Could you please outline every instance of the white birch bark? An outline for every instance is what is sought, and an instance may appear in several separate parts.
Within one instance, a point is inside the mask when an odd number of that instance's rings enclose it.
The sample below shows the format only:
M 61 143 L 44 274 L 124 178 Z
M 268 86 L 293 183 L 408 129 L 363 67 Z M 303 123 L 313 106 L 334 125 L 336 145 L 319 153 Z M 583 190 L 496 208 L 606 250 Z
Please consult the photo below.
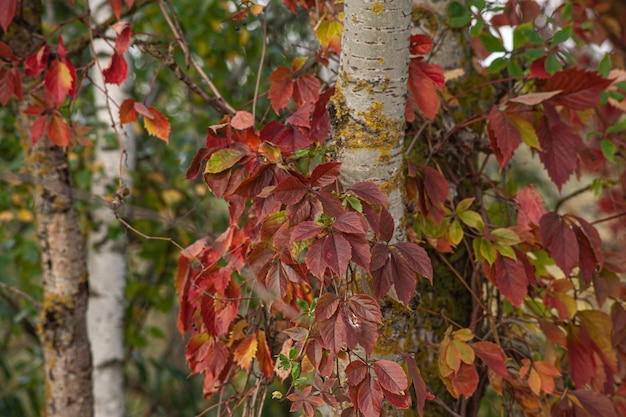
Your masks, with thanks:
M 88 315 L 88 328 L 92 351 L 94 369 L 93 373 L 94 417 L 123 417 L 125 413 L 123 364 L 124 354 L 124 297 L 126 282 L 127 266 L 124 241 L 107 238 L 108 229 L 116 221 L 113 212 L 108 207 L 98 207 L 92 212 L 94 226 L 89 235 L 89 255 L 88 260 L 90 293 Z M 94 98 L 96 109 L 96 116 L 99 123 L 95 153 L 95 163 L 99 170 L 95 172 L 92 182 L 92 194 L 99 196 L 105 196 L 113 190 L 118 190 L 120 175 L 124 184 L 130 188 L 130 178 L 127 171 L 134 169 L 135 161 L 135 141 L 131 131 L 121 129 L 119 125 L 119 106 L 126 97 L 124 89 L 112 84 L 104 84 L 102 70 L 107 66 L 113 51 L 111 45 L 101 39 L 96 39 L 93 46 L 98 62 L 90 75 L 94 85 Z M 111 12 L 108 0 L 90 0 L 89 4 L 94 25 L 110 18 Z M 105 140 L 105 136 L 116 136 L 120 138 L 125 153 L 117 146 L 113 146 L 118 140 Z
M 338 159 L 342 161 L 341 179 L 345 186 L 364 180 L 376 182 L 388 196 L 390 208 L 396 227 L 395 239 L 402 240 L 404 235 L 402 221 L 404 216 L 403 146 L 409 55 L 411 0 L 346 0 L 344 8 L 344 24 L 340 65 L 336 91 L 329 108 L 333 122 L 333 138 L 337 147 Z

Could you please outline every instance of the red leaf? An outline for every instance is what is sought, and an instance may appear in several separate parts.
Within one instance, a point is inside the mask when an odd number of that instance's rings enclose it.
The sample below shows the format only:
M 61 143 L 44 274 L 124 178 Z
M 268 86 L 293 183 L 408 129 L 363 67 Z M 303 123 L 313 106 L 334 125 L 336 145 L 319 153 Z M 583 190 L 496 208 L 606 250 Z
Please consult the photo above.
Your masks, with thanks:
M 38 75 L 46 69 L 47 64 L 48 66 L 49 47 L 47 44 L 34 54 L 26 58 L 24 65 L 24 74 L 27 76 L 34 77 Z
M 426 278 L 432 283 L 433 281 L 433 273 L 431 261 L 424 249 L 416 244 L 408 242 L 399 242 L 392 246 L 400 252 L 405 260 L 413 271 Z
M 348 386 L 357 386 L 361 384 L 364 380 L 367 374 L 369 369 L 367 364 L 360 360 L 355 360 L 348 364 L 345 370 Z
M 311 116 L 315 107 L 313 103 L 307 103 L 301 107 L 295 112 L 289 116 L 286 120 L 290 125 L 305 128 L 310 128 Z
M 492 370 L 503 378 L 507 379 L 509 378 L 506 366 L 506 357 L 501 347 L 494 343 L 490 342 L 475 342 L 470 345 L 474 350 L 477 356 Z
M 437 88 L 442 88 L 445 83 L 445 78 L 443 74 L 443 70 L 438 65 L 425 63 L 417 59 L 411 59 L 409 71 L 409 89 L 418 108 L 425 117 L 432 120 L 435 116 L 439 108 L 439 98 L 437 94 Z
M 122 4 L 122 0 L 110 0 L 110 4 L 114 14 L 117 19 L 119 20 L 121 16 Z
M 306 74 L 299 77 L 295 80 L 295 84 L 293 92 L 293 97 L 298 107 L 302 107 L 306 103 L 316 103 L 319 97 L 320 83 L 318 78 L 310 74 Z
M 168 143 L 171 126 L 167 118 L 160 113 L 155 107 L 150 107 L 149 110 L 153 117 L 153 118 L 144 117 L 144 125 L 149 134 L 155 136 L 160 139 Z
M 440 224 L 443 219 L 445 211 L 443 206 L 449 194 L 449 187 L 447 181 L 439 171 L 430 167 L 423 165 L 423 166 L 414 167 L 420 171 L 415 175 L 418 194 L 418 205 L 423 215 L 431 218 L 435 223 Z
M 54 144 L 61 147 L 65 150 L 70 143 L 71 135 L 71 131 L 69 126 L 65 118 L 59 113 L 55 111 L 50 118 L 47 131 L 48 137 Z
M 349 234 L 352 234 L 365 237 L 366 233 L 366 229 L 364 228 L 363 219 L 361 215 L 355 212 L 343 212 L 333 223 L 333 228 L 338 231 Z
M 371 323 L 382 324 L 382 315 L 379 304 L 377 303 L 375 299 L 370 296 L 363 294 L 352 295 L 348 300 L 348 304 L 351 310 L 360 318 Z
M 578 399 L 578 403 L 571 401 L 577 409 L 581 409 L 578 404 L 583 405 L 583 409 L 580 415 L 592 415 L 606 417 L 619 417 L 615 410 L 614 404 L 604 393 L 582 389 L 571 391 L 570 393 Z M 577 417 L 580 414 L 576 413 Z
M 451 379 L 452 385 L 457 396 L 463 395 L 466 399 L 472 396 L 478 386 L 479 379 L 478 374 L 473 364 L 467 364 L 462 361 L 459 370 Z
M 390 262 L 392 280 L 395 287 L 395 290 L 399 300 L 407 306 L 414 294 L 417 280 L 415 273 L 411 269 L 406 260 L 395 251 L 392 251 Z
M 413 55 L 424 55 L 430 53 L 433 47 L 433 43 L 432 38 L 426 35 L 419 34 L 415 34 L 410 36 L 410 53 Z
M 381 406 L 383 398 L 383 393 L 379 382 L 373 378 L 368 374 L 358 388 L 358 408 L 364 417 L 380 417 Z
M 382 388 L 394 394 L 403 395 L 408 387 L 408 381 L 405 372 L 399 364 L 388 360 L 379 360 L 373 363 L 373 369 Z
M 359 266 L 365 269 L 366 271 L 371 272 L 370 268 L 371 260 L 370 244 L 365 236 L 360 236 L 352 235 L 347 238 L 349 238 L 349 242 L 352 248 L 352 261 Z
M 416 395 L 417 399 L 417 410 L 420 417 L 423 417 L 423 409 L 427 398 L 432 397 L 432 394 L 428 393 L 426 386 L 420 371 L 416 363 L 414 356 L 410 354 L 405 354 L 405 359 L 407 363 L 408 372 L 412 380 Z
M 280 66 L 274 71 L 268 79 L 271 83 L 268 95 L 273 108 L 277 115 L 280 109 L 286 107 L 293 94 L 294 86 L 293 80 L 291 79 L 292 73 L 291 69 L 285 66 Z
M 48 124 L 48 118 L 45 116 L 41 116 L 32 124 L 30 132 L 31 134 L 31 144 L 34 146 L 36 143 L 46 132 Z
M 308 192 L 308 187 L 297 178 L 292 176 L 290 176 L 275 187 L 273 194 L 277 200 L 286 205 L 294 205 L 301 201 Z
M 290 242 L 305 240 L 311 239 L 315 237 L 324 230 L 324 227 L 313 221 L 306 221 L 297 225 L 291 230 L 290 237 Z
M 139 102 L 135 102 L 133 106 L 134 110 L 145 117 L 152 119 L 154 117 L 152 113 L 150 111 L 143 103 Z
M 595 375 L 595 362 L 593 356 L 594 355 L 588 333 L 581 326 L 570 326 L 567 338 L 567 352 L 572 379 L 577 388 L 582 388 L 588 384 Z
M 336 295 L 330 293 L 326 293 L 321 296 L 318 300 L 315 310 L 315 320 L 318 322 L 329 320 L 336 312 L 339 306 L 339 300 Z
M 519 259 L 515 260 L 498 254 L 494 265 L 496 284 L 501 293 L 516 307 L 520 307 L 523 302 L 528 290 L 528 278 L 523 264 Z
M 137 120 L 139 113 L 134 109 L 135 102 L 132 98 L 128 98 L 121 104 L 119 112 L 120 124 L 124 124 L 131 123 Z
M 334 183 L 336 181 L 339 174 L 339 170 L 341 166 L 341 162 L 331 162 L 327 163 L 321 164 L 314 169 L 310 177 L 311 186 L 323 188 Z
M 0 105 L 5 106 L 13 95 L 15 87 L 13 75 L 9 68 L 5 67 L 0 68 Z
M 103 70 L 104 79 L 106 83 L 120 85 L 127 77 L 128 69 L 128 65 L 125 59 L 122 54 L 115 51 L 111 58 L 111 59 L 107 68 Z
M 372 182 L 368 181 L 363 181 L 352 185 L 348 190 L 350 191 L 360 199 L 365 201 L 371 204 L 385 207 L 389 205 L 386 195 L 382 192 L 379 186 Z
M 50 94 L 58 108 L 61 104 L 69 93 L 72 88 L 75 81 L 67 64 L 56 59 L 51 62 L 44 78 L 46 89 Z
M 322 248 L 323 242 L 322 240 L 315 240 L 311 246 L 309 247 L 305 258 L 306 264 L 309 270 L 314 276 L 323 281 L 324 277 L 327 267 L 324 257 Z
M 18 0 L 0 0 L 0 25 L 5 33 L 7 32 L 7 29 L 13 19 L 15 15 Z
M 555 213 L 550 212 L 541 217 L 539 230 L 541 235 L 542 243 L 550 252 L 551 256 L 567 277 L 577 263 L 579 255 L 579 249 L 575 233 L 562 217 Z
M 509 99 L 509 101 L 524 104 L 530 106 L 534 106 L 548 100 L 562 92 L 559 90 L 555 91 L 552 91 L 526 94 L 521 96 L 514 97 Z
M 239 130 L 245 130 L 249 128 L 254 127 L 254 119 L 252 113 L 245 111 L 237 111 L 231 121 L 231 126 Z
M 561 92 L 550 101 L 556 105 L 562 105 L 574 110 L 584 110 L 588 108 L 595 107 L 599 102 L 601 93 L 612 83 L 612 80 L 606 79 L 595 72 L 589 72 L 576 68 L 569 68 L 556 73 L 548 79 L 544 88 L 545 91 L 553 91 L 560 90 Z
M 115 44 L 115 51 L 120 54 L 125 53 L 128 49 L 130 43 L 132 32 L 130 23 L 126 22 L 119 22 L 112 26 L 118 34 Z
M 505 112 L 500 110 L 499 105 L 494 105 L 491 110 L 488 117 L 489 125 L 489 138 L 498 163 L 501 170 L 511 158 L 514 152 L 522 142 L 521 135 L 517 128 L 508 118 Z
M 323 321 L 319 324 L 320 333 L 324 346 L 329 349 L 334 353 L 341 351 L 343 347 L 343 343 L 347 342 L 346 322 L 341 311 L 337 311 L 330 319 Z
M 517 225 L 526 230 L 530 230 L 530 224 L 539 225 L 541 218 L 546 212 L 543 199 L 534 185 L 530 185 L 518 191 L 516 198 L 519 205 L 518 214 Z
M 540 160 L 546 168 L 550 177 L 560 191 L 563 185 L 575 171 L 577 166 L 577 156 L 579 151 L 585 147 L 579 134 L 568 125 L 561 120 L 554 107 L 547 104 L 545 106 L 545 116 L 540 120 L 537 132 L 542 150 L 539 154 Z
M 336 274 L 341 277 L 346 271 L 351 258 L 351 248 L 347 239 L 340 234 L 331 232 L 323 241 L 323 245 L 322 248 L 324 259 L 329 268 Z

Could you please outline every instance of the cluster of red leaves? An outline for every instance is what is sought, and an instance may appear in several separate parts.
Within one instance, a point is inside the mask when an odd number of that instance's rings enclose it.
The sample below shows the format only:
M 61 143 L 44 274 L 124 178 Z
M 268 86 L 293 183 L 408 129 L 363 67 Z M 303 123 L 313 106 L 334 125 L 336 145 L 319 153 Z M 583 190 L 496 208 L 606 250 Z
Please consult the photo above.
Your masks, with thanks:
M 543 79 L 537 81 L 539 91 L 511 98 L 494 106 L 488 115 L 490 144 L 501 169 L 506 165 L 519 145 L 523 142 L 537 152 L 550 177 L 560 190 L 565 183 L 579 167 L 579 153 L 585 146 L 578 130 L 584 123 L 575 112 L 598 106 L 601 93 L 613 82 L 593 72 L 589 72 L 574 68 L 570 68 L 556 73 L 551 76 L 545 73 L 538 75 Z
M 189 179 L 198 176 L 204 162 L 203 177 L 211 192 L 229 203 L 230 227 L 210 246 L 203 240 L 189 247 L 180 259 L 176 285 L 180 300 L 179 331 L 195 334 L 187 348 L 194 372 L 205 372 L 204 393 L 209 396 L 234 375 L 233 366 L 247 370 L 253 357 L 268 378 L 274 369 L 272 357 L 259 341 L 260 333 L 274 341 L 283 328 L 288 337 L 285 347 L 298 347 L 298 362 L 305 359 L 319 372 L 317 385 L 300 386 L 289 398 L 311 416 L 313 407 L 325 404 L 333 405 L 340 394 L 329 395 L 322 387 L 330 384 L 334 361 L 360 346 L 368 355 L 373 352 L 382 318 L 378 303 L 394 286 L 401 302 L 409 304 L 419 275 L 432 280 L 432 267 L 424 249 L 411 242 L 390 243 L 395 226 L 387 208 L 387 199 L 378 186 L 370 182 L 361 182 L 344 189 L 338 181 L 340 163 L 327 161 L 318 139 L 326 137 L 329 127 L 324 107 L 333 91 L 303 93 L 298 81 L 306 76 L 291 81 L 290 74 L 279 87 L 301 92 L 293 96 L 298 108 L 282 122 L 270 122 L 258 133 L 249 113 L 241 111 L 209 129 L 205 147 L 198 151 L 187 173 Z M 386 361 L 362 362 L 363 367 L 349 383 L 345 398 L 351 398 L 355 409 L 369 417 L 374 417 L 384 397 L 393 404 L 410 404 L 406 375 L 399 365 Z M 356 273 L 356 266 L 372 276 L 373 297 L 363 294 L 348 295 L 347 288 Z M 271 315 L 286 320 L 263 321 L 253 310 L 239 311 L 241 300 L 250 297 L 271 310 Z M 311 321 L 298 319 L 301 309 L 298 299 L 310 304 L 318 297 Z M 319 133 L 293 121 L 306 108 Z M 286 130 L 295 128 L 300 136 L 299 142 L 285 140 Z M 209 351 L 219 350 L 220 355 L 198 354 L 200 345 Z M 226 361 L 225 365 L 215 365 L 215 358 Z M 254 282 L 242 278 L 252 274 Z M 287 105 L 284 100 L 273 106 Z M 247 290 L 242 294 L 242 282 Z M 285 67 L 281 72 L 292 73 Z
M 437 93 L 437 89 L 442 89 L 445 83 L 445 79 L 442 68 L 435 64 L 431 64 L 424 62 L 422 56 L 431 52 L 433 47 L 432 39 L 425 35 L 417 34 L 411 36 L 410 43 L 410 51 L 412 56 L 410 60 L 408 85 L 411 96 L 408 98 L 406 119 L 410 122 L 414 120 L 414 114 L 412 110 L 412 103 L 416 105 L 420 112 L 424 117 L 433 120 L 439 108 L 439 99 Z

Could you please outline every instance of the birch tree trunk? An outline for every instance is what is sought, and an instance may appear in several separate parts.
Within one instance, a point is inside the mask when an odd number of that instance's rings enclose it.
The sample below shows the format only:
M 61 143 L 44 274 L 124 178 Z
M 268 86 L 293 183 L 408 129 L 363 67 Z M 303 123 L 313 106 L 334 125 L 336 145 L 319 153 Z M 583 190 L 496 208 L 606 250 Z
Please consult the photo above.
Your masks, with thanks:
M 344 8 L 344 23 L 339 73 L 335 94 L 329 107 L 333 128 L 333 136 L 338 154 L 338 159 L 342 161 L 341 180 L 345 186 L 360 181 L 368 180 L 379 184 L 388 197 L 391 211 L 396 226 L 395 239 L 403 240 L 404 195 L 403 146 L 408 73 L 411 12 L 411 0 L 346 0 Z
M 396 228 L 395 240 L 405 240 L 405 210 L 403 150 L 409 55 L 409 45 L 413 7 L 411 1 L 399 0 L 381 1 L 347 0 L 345 4 L 342 49 L 336 93 L 329 107 L 338 157 L 342 162 L 341 179 L 345 186 L 364 179 L 378 183 L 387 195 Z M 468 402 L 460 402 L 449 396 L 438 376 L 435 352 L 425 347 L 429 343 L 436 343 L 445 330 L 446 323 L 422 312 L 405 309 L 386 297 L 381 307 L 384 319 L 384 333 L 407 351 L 418 352 L 418 363 L 430 389 L 435 389 L 439 404 L 428 402 L 424 413 L 430 417 L 447 415 L 451 412 L 458 412 L 462 415 L 474 415 L 478 408 Z M 439 65 L 446 71 L 469 67 L 470 60 L 465 57 L 469 44 L 460 32 L 452 32 L 443 23 L 450 0 L 431 0 L 425 8 L 417 7 L 418 13 L 432 13 L 422 21 L 418 20 L 416 31 L 433 36 L 438 46 L 429 61 Z M 437 311 L 460 323 L 468 324 L 472 311 L 472 302 L 467 291 L 449 269 L 447 264 L 437 259 L 432 259 L 436 277 L 434 287 L 424 280 L 419 282 L 417 291 L 430 311 Z M 375 356 L 394 359 L 394 351 L 388 347 L 376 346 Z M 447 113 L 434 122 L 443 127 L 456 124 Z M 404 415 L 404 410 L 389 407 L 385 410 L 388 416 Z M 467 283 L 472 281 L 471 271 L 465 271 Z
M 91 362 L 86 326 L 86 314 L 88 293 L 85 243 L 71 191 L 72 186 L 66 154 L 64 150 L 54 145 L 45 137 L 40 138 L 35 146 L 31 146 L 30 129 L 35 119 L 24 114 L 23 110 L 34 102 L 32 96 L 25 94 L 17 114 L 17 124 L 24 146 L 28 150 L 25 166 L 30 175 L 40 181 L 32 187 L 42 261 L 43 287 L 44 294 L 39 326 L 39 332 L 44 360 L 45 402 L 44 412 L 46 417 L 92 417 Z M 42 2 L 38 0 L 22 0 L 18 13 L 2 38 L 12 49 L 15 54 L 23 58 L 32 53 L 32 48 L 40 38 L 32 35 L 42 32 Z M 24 91 L 28 91 L 41 80 L 25 80 Z
M 109 237 L 109 229 L 116 221 L 114 214 L 109 207 L 98 207 L 92 213 L 94 226 L 89 235 L 89 251 L 88 262 L 90 274 L 90 290 L 89 309 L 87 315 L 89 336 L 94 364 L 93 375 L 94 417 L 123 417 L 125 413 L 123 364 L 124 356 L 124 320 L 127 265 L 125 251 L 126 245 L 123 240 Z M 102 39 L 94 39 L 93 48 L 97 61 L 91 74 L 96 110 L 96 117 L 99 122 L 94 162 L 99 169 L 92 179 L 92 194 L 102 197 L 114 191 L 121 192 L 131 184 L 128 171 L 135 168 L 135 141 L 132 132 L 119 127 L 119 106 L 126 97 L 123 88 L 111 84 L 105 85 L 102 75 L 102 69 L 106 68 L 113 51 L 112 46 Z M 89 0 L 93 25 L 103 22 L 112 15 L 108 0 Z

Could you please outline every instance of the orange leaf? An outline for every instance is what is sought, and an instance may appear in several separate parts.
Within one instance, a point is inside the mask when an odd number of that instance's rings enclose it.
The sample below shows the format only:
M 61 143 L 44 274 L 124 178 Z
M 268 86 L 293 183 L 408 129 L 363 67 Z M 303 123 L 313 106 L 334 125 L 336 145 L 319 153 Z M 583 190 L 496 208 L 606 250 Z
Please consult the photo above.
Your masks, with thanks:
M 135 108 L 135 101 L 130 98 L 125 100 L 120 107 L 119 114 L 120 124 L 125 124 L 133 122 L 137 120 L 139 114 Z
M 233 353 L 233 357 L 239 366 L 247 371 L 250 367 L 251 362 L 257 352 L 258 344 L 257 336 L 253 334 L 247 337 L 240 342 L 237 346 Z
M 250 112 L 246 111 L 237 111 L 231 121 L 231 126 L 239 130 L 245 130 L 249 128 L 254 126 L 254 120 L 253 116 Z
M 72 88 L 74 80 L 67 64 L 57 59 L 53 60 L 48 69 L 45 76 L 45 83 L 46 89 L 50 94 L 54 101 L 56 106 L 60 106 Z
M 261 330 L 257 334 L 258 347 L 256 356 L 258 361 L 259 367 L 267 379 L 268 378 L 272 378 L 273 372 L 274 364 L 271 357 L 271 353 L 268 346 L 266 339 L 265 332 Z
M 291 78 L 292 73 L 289 67 L 281 66 L 274 71 L 268 79 L 271 83 L 268 95 L 273 108 L 276 113 L 282 108 L 286 107 L 293 94 L 294 82 Z
M 31 136 L 31 144 L 34 146 L 41 137 L 45 134 L 48 124 L 48 118 L 45 116 L 41 116 L 33 123 L 30 130 Z
M 70 142 L 71 134 L 70 128 L 67 122 L 63 116 L 59 113 L 55 111 L 50 120 L 48 127 L 48 138 L 56 145 L 66 149 Z
M 149 110 L 153 117 L 152 119 L 144 116 L 144 125 L 149 134 L 155 136 L 164 141 L 168 144 L 170 131 L 171 127 L 169 122 L 166 117 L 161 114 L 156 108 L 150 106 Z

